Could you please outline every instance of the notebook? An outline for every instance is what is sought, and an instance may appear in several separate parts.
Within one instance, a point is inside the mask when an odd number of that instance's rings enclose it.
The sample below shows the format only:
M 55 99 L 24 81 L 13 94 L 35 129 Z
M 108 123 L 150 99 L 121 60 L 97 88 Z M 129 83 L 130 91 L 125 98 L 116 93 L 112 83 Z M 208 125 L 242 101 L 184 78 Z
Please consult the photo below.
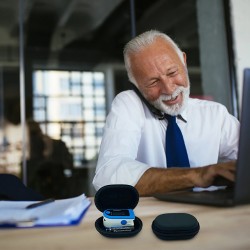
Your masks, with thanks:
M 177 202 L 197 204 L 211 205 L 218 206 L 234 206 L 234 205 L 250 203 L 250 138 L 250 114 L 249 110 L 250 104 L 250 68 L 246 68 L 248 69 L 244 69 L 243 90 L 242 101 L 242 105 L 240 121 L 241 122 L 240 129 L 239 147 L 237 163 L 236 164 L 236 179 L 234 185 L 226 188 L 214 191 L 207 191 L 195 192 L 194 189 L 171 192 L 163 194 L 158 194 L 154 196 L 160 200 Z

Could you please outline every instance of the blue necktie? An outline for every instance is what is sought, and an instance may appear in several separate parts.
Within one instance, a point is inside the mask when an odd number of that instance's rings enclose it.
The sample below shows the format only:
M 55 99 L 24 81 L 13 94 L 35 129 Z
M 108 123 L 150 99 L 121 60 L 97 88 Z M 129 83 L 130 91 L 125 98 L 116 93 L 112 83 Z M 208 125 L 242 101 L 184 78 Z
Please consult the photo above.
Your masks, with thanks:
M 166 150 L 167 166 L 170 167 L 190 167 L 189 161 L 184 141 L 181 131 L 176 122 L 176 118 L 175 116 L 165 115 L 168 121 L 168 124 L 166 134 Z

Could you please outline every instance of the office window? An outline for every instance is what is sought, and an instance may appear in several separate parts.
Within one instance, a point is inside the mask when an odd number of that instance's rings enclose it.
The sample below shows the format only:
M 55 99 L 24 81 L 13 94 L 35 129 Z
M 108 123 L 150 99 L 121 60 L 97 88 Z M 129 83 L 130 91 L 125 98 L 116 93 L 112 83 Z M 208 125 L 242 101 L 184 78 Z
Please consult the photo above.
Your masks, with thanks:
M 99 146 L 101 141 L 102 131 L 106 115 L 105 93 L 104 84 L 104 72 L 59 71 L 47 70 L 35 70 L 33 76 L 33 115 L 34 119 L 40 126 L 44 134 L 54 139 L 63 140 L 73 156 L 74 167 L 83 167 L 97 156 Z

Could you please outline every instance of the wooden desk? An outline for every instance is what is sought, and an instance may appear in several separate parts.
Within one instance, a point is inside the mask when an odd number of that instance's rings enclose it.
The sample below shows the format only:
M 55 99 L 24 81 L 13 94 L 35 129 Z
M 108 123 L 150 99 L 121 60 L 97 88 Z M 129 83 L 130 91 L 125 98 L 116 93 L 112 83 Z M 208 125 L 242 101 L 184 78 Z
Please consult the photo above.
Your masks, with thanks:
M 250 205 L 245 205 L 232 208 L 222 208 L 194 205 L 171 203 L 159 201 L 154 198 L 141 198 L 138 205 L 135 210 L 136 215 L 142 220 L 143 224 L 142 231 L 136 236 L 131 238 L 113 239 L 104 237 L 97 232 L 94 225 L 96 219 L 101 216 L 101 212 L 98 211 L 93 203 L 79 226 L 67 227 L 44 228 L 28 229 L 8 229 L 0 230 L 0 250 L 7 250 L 16 249 L 23 250 L 33 250 L 37 249 L 46 250 L 54 249 L 59 250 L 72 250 L 76 249 L 87 250 L 129 250 L 127 249 L 144 250 L 165 250 L 170 249 L 201 250 L 210 249 L 221 250 L 225 249 L 229 250 L 250 249 Z M 162 241 L 155 237 L 151 229 L 151 223 L 156 216 L 163 213 L 172 213 L 175 212 L 185 212 L 194 215 L 200 223 L 201 228 L 199 233 L 192 240 L 176 241 Z

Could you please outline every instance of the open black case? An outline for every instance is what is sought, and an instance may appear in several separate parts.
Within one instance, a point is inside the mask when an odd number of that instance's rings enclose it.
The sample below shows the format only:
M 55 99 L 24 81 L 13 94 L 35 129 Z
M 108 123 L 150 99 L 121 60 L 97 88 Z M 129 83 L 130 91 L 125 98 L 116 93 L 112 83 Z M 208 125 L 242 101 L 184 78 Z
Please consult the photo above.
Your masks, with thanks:
M 133 209 L 137 206 L 139 199 L 139 195 L 137 191 L 133 186 L 122 184 L 117 184 L 113 185 L 108 185 L 101 188 L 96 193 L 94 201 L 96 206 L 98 210 L 102 212 L 107 209 Z M 141 220 L 137 217 L 135 217 L 134 224 L 134 230 L 127 232 L 113 232 L 107 231 L 103 224 L 103 217 L 99 217 L 95 222 L 95 226 L 98 232 L 104 236 L 112 238 L 131 237 L 137 235 L 141 230 L 143 225 Z

